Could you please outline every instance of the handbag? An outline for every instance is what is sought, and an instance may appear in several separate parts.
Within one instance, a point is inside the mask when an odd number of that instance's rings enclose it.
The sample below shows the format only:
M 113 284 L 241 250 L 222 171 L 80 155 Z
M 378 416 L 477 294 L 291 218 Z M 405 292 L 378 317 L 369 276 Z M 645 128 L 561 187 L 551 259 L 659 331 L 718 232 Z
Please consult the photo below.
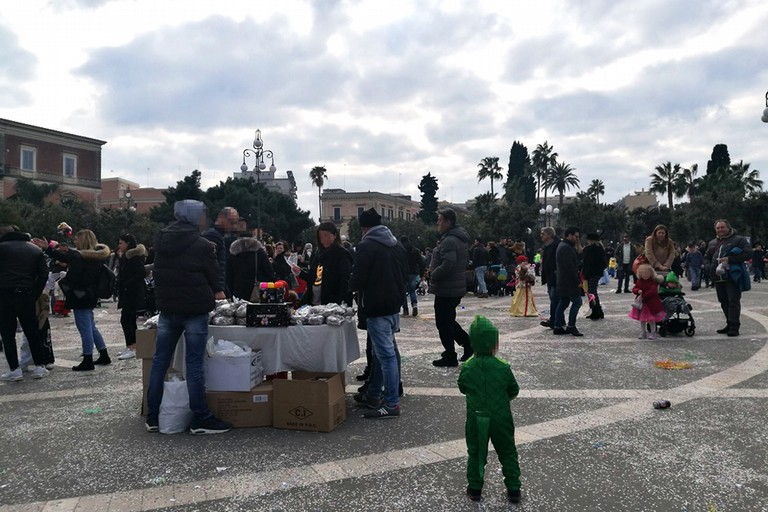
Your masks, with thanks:
M 637 274 L 637 268 L 642 264 L 647 264 L 650 262 L 644 254 L 639 254 L 635 259 L 632 265 L 632 270 L 634 274 Z
M 634 300 L 632 303 L 632 307 L 638 310 L 642 310 L 643 306 L 643 300 L 641 295 L 636 295 Z

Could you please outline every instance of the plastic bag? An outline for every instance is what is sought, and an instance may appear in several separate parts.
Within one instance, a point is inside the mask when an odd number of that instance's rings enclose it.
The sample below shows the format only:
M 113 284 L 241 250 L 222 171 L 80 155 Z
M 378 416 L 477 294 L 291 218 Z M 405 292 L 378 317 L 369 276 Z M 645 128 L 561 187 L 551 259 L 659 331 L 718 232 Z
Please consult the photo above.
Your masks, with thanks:
M 632 304 L 632 307 L 639 310 L 642 310 L 643 306 L 643 300 L 641 295 L 636 295 L 634 300 Z
M 250 347 L 245 347 L 232 341 L 224 340 L 215 340 L 211 336 L 206 343 L 206 352 L 209 357 L 250 357 L 251 351 L 252 351 Z
M 158 422 L 159 432 L 165 434 L 171 434 L 182 433 L 187 431 L 194 416 L 189 406 L 189 398 L 187 386 L 187 382 L 182 380 L 180 376 L 172 376 L 171 380 L 165 381 L 164 386 L 163 395 L 159 411 Z

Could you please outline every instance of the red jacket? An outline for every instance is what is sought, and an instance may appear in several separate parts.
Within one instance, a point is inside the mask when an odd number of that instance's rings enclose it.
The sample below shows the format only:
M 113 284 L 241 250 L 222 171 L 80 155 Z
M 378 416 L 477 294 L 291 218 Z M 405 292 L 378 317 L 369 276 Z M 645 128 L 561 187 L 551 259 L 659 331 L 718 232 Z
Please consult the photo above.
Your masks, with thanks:
M 633 293 L 637 295 L 639 291 L 642 291 L 643 302 L 645 306 L 649 308 L 652 314 L 656 314 L 664 311 L 664 308 L 658 293 L 658 284 L 653 280 L 638 279 L 633 288 Z

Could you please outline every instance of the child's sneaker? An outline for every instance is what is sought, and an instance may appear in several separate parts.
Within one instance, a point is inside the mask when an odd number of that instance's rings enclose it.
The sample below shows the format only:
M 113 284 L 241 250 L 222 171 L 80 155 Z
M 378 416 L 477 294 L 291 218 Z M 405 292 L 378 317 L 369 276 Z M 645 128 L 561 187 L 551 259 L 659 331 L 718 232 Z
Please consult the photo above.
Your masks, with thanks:
M 0 375 L 0 380 L 9 382 L 20 381 L 24 378 L 23 377 L 21 366 L 15 369 L 17 370 L 9 371 L 5 372 Z
M 482 491 L 480 490 L 471 489 L 470 487 L 467 487 L 466 492 L 467 495 L 471 501 L 481 501 L 482 497 Z
M 649 333 L 647 337 L 648 340 L 657 340 L 657 334 L 655 333 Z
M 507 490 L 507 494 L 508 500 L 512 503 L 519 503 L 521 499 L 521 492 L 518 488 L 517 490 L 510 489 Z

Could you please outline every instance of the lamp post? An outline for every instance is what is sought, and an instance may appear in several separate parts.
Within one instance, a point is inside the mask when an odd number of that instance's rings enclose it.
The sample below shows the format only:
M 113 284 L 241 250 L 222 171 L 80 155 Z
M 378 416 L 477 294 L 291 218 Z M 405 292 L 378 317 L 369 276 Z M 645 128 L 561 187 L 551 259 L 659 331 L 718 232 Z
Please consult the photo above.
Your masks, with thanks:
M 761 119 L 764 123 L 768 123 L 768 92 L 766 92 L 766 107 L 763 112 Z
M 123 198 L 126 203 L 126 209 L 131 212 L 135 212 L 136 208 L 133 204 L 132 195 L 131 189 L 128 186 L 123 192 Z
M 264 149 L 260 129 L 255 130 L 255 137 L 253 143 L 253 148 L 245 148 L 243 151 L 243 162 L 240 168 L 243 173 L 248 172 L 248 167 L 246 163 L 246 157 L 255 156 L 256 161 L 252 172 L 256 172 L 257 184 L 257 189 L 260 184 L 260 172 L 266 169 L 266 165 L 264 161 L 265 156 L 272 161 L 269 170 L 272 174 L 277 170 L 274 161 L 273 151 Z M 257 193 L 257 227 L 258 239 L 261 240 L 262 233 L 261 226 L 261 194 L 259 190 Z
M 553 218 L 556 224 L 559 216 L 560 212 L 559 208 L 553 208 L 552 205 L 546 205 L 546 207 L 539 210 L 539 214 L 542 218 L 545 226 L 551 226 L 551 221 Z

